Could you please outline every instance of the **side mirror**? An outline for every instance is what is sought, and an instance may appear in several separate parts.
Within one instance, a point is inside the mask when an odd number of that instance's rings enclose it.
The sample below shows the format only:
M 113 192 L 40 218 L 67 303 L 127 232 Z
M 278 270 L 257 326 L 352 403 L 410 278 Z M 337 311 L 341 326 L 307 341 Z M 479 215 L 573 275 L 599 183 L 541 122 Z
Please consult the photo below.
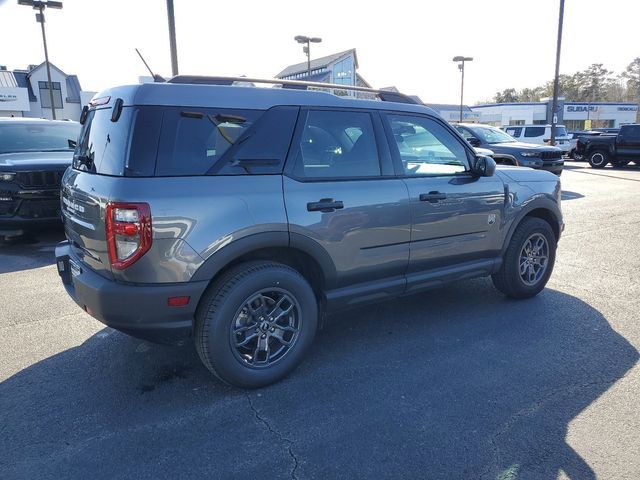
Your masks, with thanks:
M 496 168 L 496 164 L 494 159 L 487 156 L 482 156 L 480 155 L 476 157 L 475 163 L 473 167 L 473 173 L 480 177 L 489 177 L 493 176 Z
M 478 138 L 474 137 L 471 137 L 467 139 L 470 144 L 474 147 L 479 147 L 481 144 L 480 140 Z

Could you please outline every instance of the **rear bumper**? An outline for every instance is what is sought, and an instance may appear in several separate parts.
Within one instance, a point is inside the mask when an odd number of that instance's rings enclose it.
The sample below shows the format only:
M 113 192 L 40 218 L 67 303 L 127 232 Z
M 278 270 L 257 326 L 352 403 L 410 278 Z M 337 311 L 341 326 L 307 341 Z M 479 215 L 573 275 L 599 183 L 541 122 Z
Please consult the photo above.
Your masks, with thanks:
M 67 292 L 80 307 L 96 319 L 108 326 L 133 336 L 160 343 L 178 343 L 190 336 L 196 309 L 201 296 L 208 285 L 208 281 L 165 284 L 145 285 L 123 284 L 103 277 L 75 258 L 69 243 L 65 241 L 59 244 L 55 251 L 58 270 Z M 172 307 L 168 306 L 168 297 L 185 296 L 191 297 L 186 306 Z

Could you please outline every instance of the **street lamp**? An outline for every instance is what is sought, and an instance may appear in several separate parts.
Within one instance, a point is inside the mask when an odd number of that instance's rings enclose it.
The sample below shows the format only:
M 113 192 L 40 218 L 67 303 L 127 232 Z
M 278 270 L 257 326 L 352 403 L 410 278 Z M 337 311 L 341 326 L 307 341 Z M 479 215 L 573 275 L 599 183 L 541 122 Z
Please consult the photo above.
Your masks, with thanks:
M 48 86 L 50 98 L 52 115 L 52 119 L 56 120 L 55 108 L 53 92 L 53 86 L 51 78 L 50 64 L 48 54 L 48 53 L 44 23 L 45 23 L 44 9 L 47 8 L 62 9 L 62 1 L 42 0 L 18 0 L 19 5 L 29 6 L 40 12 L 35 14 L 37 22 L 41 24 L 42 33 L 48 82 Z
M 303 52 L 307 55 L 307 62 L 308 66 L 307 70 L 308 76 L 309 78 L 311 74 L 310 55 L 310 43 L 319 43 L 323 40 L 318 37 L 311 37 L 300 35 L 294 37 L 294 40 L 299 43 L 305 45 L 303 48 Z
M 463 105 L 464 83 L 464 76 L 465 62 L 473 61 L 473 57 L 456 56 L 453 59 L 454 62 L 458 62 L 458 67 L 461 73 L 461 85 L 460 108 L 460 122 L 464 121 L 463 120 Z

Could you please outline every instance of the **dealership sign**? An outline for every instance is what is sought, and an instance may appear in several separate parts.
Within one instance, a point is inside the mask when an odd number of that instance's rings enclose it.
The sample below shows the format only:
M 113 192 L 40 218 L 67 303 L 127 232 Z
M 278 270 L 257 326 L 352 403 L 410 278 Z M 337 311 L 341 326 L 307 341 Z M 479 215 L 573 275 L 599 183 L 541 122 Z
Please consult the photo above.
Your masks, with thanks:
M 29 103 L 28 92 L 26 88 L 10 87 L 0 87 L 0 111 L 29 111 L 30 107 Z

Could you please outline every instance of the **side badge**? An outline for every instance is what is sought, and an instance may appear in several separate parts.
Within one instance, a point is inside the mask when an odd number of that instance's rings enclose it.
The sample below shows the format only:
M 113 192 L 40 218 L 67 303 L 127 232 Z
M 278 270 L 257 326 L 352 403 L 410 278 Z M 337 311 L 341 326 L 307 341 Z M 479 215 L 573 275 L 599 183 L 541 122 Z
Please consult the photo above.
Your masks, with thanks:
M 488 223 L 489 225 L 493 225 L 495 223 L 496 219 L 496 214 L 489 214 L 488 217 Z

